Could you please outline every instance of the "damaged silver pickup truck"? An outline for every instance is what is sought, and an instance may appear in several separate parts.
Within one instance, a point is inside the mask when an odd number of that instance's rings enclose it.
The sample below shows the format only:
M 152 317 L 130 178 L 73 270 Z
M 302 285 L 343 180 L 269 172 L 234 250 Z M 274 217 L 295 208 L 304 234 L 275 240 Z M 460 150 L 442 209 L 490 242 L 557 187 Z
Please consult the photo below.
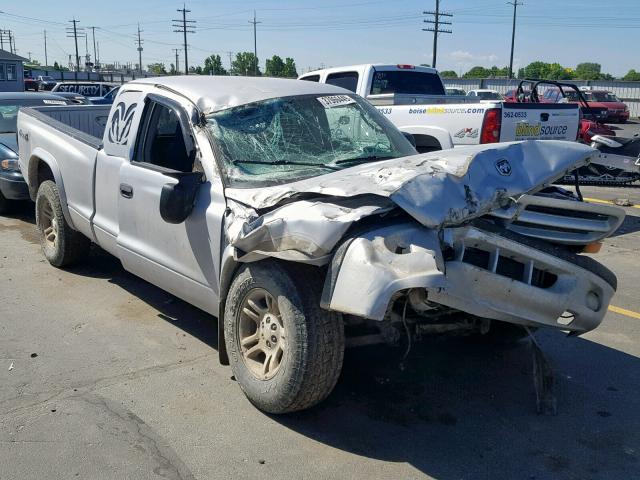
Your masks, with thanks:
M 322 401 L 332 390 L 340 373 L 347 329 L 367 333 L 349 340 L 356 344 L 455 329 L 478 335 L 511 329 L 549 327 L 579 334 L 599 326 L 616 288 L 616 276 L 586 255 L 622 223 L 624 212 L 614 207 L 584 203 L 569 192 L 549 186 L 554 180 L 589 162 L 595 150 L 572 142 L 536 141 L 467 147 L 418 155 L 409 140 L 362 98 L 331 85 L 289 80 L 228 77 L 169 77 L 136 81 L 123 85 L 112 107 L 42 107 L 22 110 L 18 118 L 20 165 L 36 203 L 36 217 L 44 254 L 50 263 L 61 268 L 83 259 L 92 242 L 121 259 L 124 268 L 219 318 L 219 350 L 221 361 L 230 363 L 236 379 L 251 402 L 267 412 L 282 413 L 303 409 Z

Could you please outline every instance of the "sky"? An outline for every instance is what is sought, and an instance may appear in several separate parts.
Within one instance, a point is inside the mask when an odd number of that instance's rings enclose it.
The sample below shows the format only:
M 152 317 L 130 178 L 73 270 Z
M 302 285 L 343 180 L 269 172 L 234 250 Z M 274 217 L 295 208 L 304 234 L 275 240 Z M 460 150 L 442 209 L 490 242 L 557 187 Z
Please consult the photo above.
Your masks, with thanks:
M 435 0 L 416 1 L 412 0 L 252 0 L 242 1 L 220 0 L 192 0 L 187 2 L 188 19 L 195 20 L 195 34 L 189 34 L 189 65 L 201 65 L 205 57 L 213 53 L 221 54 L 225 68 L 229 65 L 229 52 L 253 51 L 253 27 L 249 22 L 256 11 L 258 56 L 263 70 L 265 59 L 275 54 L 294 58 L 299 73 L 324 66 L 337 66 L 361 63 L 392 63 L 431 64 L 433 34 L 421 30 L 429 25 L 422 21 L 431 17 L 422 12 L 435 9 Z M 13 30 L 18 54 L 44 62 L 44 29 L 47 33 L 48 61 L 68 64 L 68 55 L 74 53 L 73 38 L 67 38 L 65 30 L 74 16 L 80 27 L 94 26 L 102 63 L 125 62 L 137 63 L 136 34 L 139 21 L 143 43 L 142 63 L 175 63 L 174 48 L 182 48 L 182 34 L 173 32 L 171 19 L 180 19 L 182 4 L 172 0 L 111 0 L 106 2 L 31 0 L 25 3 L 3 0 L 0 4 L 0 29 Z M 640 0 L 526 0 L 518 9 L 514 69 L 525 66 L 532 61 L 558 62 L 570 68 L 581 62 L 601 63 L 603 71 L 620 77 L 632 68 L 640 71 L 640 53 L 638 49 L 640 29 Z M 464 72 L 475 65 L 503 67 L 509 63 L 513 7 L 504 0 L 440 0 L 440 10 L 451 14 L 451 34 L 442 33 L 438 39 L 438 69 Z M 89 53 L 93 53 L 91 30 L 84 30 L 89 32 Z M 85 41 L 80 42 L 80 55 L 85 55 Z M 184 66 L 183 51 L 179 62 Z

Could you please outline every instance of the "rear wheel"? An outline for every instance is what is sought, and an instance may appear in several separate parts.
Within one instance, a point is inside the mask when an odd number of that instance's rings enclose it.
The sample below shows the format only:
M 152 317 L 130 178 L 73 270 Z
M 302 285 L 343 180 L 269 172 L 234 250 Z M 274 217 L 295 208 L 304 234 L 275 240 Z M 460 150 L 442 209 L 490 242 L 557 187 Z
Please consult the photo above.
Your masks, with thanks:
M 263 411 L 279 414 L 309 408 L 326 398 L 333 389 L 341 371 L 344 349 L 344 333 L 342 321 L 337 315 L 323 310 L 319 306 L 320 284 L 312 279 L 313 275 L 294 275 L 277 262 L 266 261 L 247 265 L 241 269 L 232 283 L 225 307 L 224 321 L 226 345 L 233 373 L 243 391 L 251 402 Z
M 51 265 L 58 267 L 68 266 L 80 261 L 88 254 L 91 241 L 84 236 L 71 228 L 64 218 L 62 207 L 57 186 L 54 181 L 48 180 L 41 184 L 38 190 L 36 201 L 36 224 L 40 234 L 42 251 Z

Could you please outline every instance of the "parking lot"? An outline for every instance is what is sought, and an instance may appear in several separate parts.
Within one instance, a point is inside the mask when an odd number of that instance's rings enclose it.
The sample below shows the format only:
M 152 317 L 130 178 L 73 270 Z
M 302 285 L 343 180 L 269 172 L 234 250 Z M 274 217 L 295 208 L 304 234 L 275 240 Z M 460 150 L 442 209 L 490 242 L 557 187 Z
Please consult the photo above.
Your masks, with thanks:
M 640 252 L 640 208 L 626 207 L 627 219 L 616 235 L 608 239 L 598 258 L 617 274 L 620 288 L 601 327 L 579 338 L 568 338 L 559 332 L 538 332 L 537 337 L 555 372 L 558 415 L 536 415 L 531 350 L 527 342 L 512 348 L 475 343 L 463 338 L 435 338 L 414 348 L 404 363 L 401 349 L 370 347 L 348 351 L 338 387 L 320 407 L 289 416 L 269 416 L 252 407 L 236 384 L 228 367 L 218 365 L 215 319 L 124 271 L 117 260 L 95 248 L 87 264 L 64 271 L 49 267 L 40 252 L 31 205 L 25 205 L 0 222 L 0 479 L 139 478 L 431 478 L 444 480 L 515 478 L 538 479 L 640 478 L 640 310 L 638 256 Z M 583 187 L 585 198 L 609 202 L 623 197 L 640 206 L 640 188 Z M 638 126 L 630 123 L 622 131 L 633 132 Z

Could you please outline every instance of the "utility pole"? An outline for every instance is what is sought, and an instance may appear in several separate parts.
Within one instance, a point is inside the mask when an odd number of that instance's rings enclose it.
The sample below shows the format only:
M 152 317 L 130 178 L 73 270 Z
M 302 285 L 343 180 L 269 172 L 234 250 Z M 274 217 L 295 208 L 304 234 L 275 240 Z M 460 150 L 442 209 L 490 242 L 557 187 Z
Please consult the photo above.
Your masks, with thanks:
M 258 23 L 262 23 L 263 22 L 256 21 L 256 12 L 254 9 L 254 13 L 253 20 L 249 20 L 249 23 L 253 23 L 254 48 L 254 76 L 257 76 L 258 66 L 257 48 L 257 44 L 256 27 Z
M 175 53 L 175 73 L 179 74 L 179 51 L 180 53 L 181 49 L 174 48 L 173 50 Z
M 509 75 L 509 79 L 513 79 L 513 61 L 514 51 L 515 37 L 516 25 L 517 7 L 523 4 L 518 2 L 518 0 L 514 0 L 513 2 L 507 2 L 508 4 L 513 5 L 513 21 L 512 30 L 511 49 L 510 54 Z
M 67 37 L 74 38 L 75 48 L 75 54 L 76 68 L 74 69 L 75 73 L 74 77 L 77 82 L 77 74 L 79 69 L 79 65 L 80 59 L 78 51 L 78 31 L 83 29 L 77 28 L 78 21 L 74 19 L 68 22 L 73 24 L 73 27 L 67 27 Z
M 436 7 L 435 11 L 424 11 L 423 14 L 428 15 L 433 15 L 434 19 L 432 20 L 428 19 L 423 21 L 426 23 L 433 24 L 433 27 L 423 28 L 423 31 L 429 31 L 433 32 L 433 43 L 432 64 L 432 68 L 436 68 L 437 54 L 437 42 L 439 33 L 453 33 L 449 30 L 440 28 L 441 25 L 451 25 L 451 21 L 444 21 L 439 17 L 453 17 L 452 13 L 446 13 L 440 12 L 439 3 L 440 5 L 440 0 L 436 0 Z
M 98 27 L 92 26 L 88 27 L 86 27 L 92 30 L 93 51 L 94 65 L 94 70 L 99 68 L 98 56 L 97 53 L 95 35 L 95 29 Z
M 141 32 L 139 23 L 138 22 L 137 35 L 137 42 L 138 46 L 137 49 L 139 57 L 139 71 L 142 76 L 143 71 L 142 64 L 142 60 L 141 55 L 143 50 L 141 36 L 140 37 Z
M 46 28 L 44 31 L 44 46 L 45 64 L 45 69 L 48 65 L 47 46 L 47 37 Z
M 183 4 L 183 9 L 177 9 L 177 11 L 182 13 L 182 20 L 172 20 L 178 23 L 173 24 L 174 32 L 183 33 L 183 37 L 185 65 L 185 75 L 188 75 L 188 54 L 187 33 L 195 33 L 195 25 L 196 21 L 186 19 L 186 14 L 191 12 L 190 10 L 186 9 L 186 5 Z
M 15 38 L 14 38 L 11 30 L 9 30 L 9 36 L 10 52 L 14 54 L 16 53 L 15 44 Z
M 233 53 L 235 52 L 229 51 L 226 52 L 229 57 L 229 63 L 230 61 L 229 68 L 229 75 L 231 75 L 231 71 L 233 67 Z
M 30 63 L 32 61 L 31 57 L 31 53 L 33 52 L 29 51 L 27 53 L 28 55 L 28 59 Z

